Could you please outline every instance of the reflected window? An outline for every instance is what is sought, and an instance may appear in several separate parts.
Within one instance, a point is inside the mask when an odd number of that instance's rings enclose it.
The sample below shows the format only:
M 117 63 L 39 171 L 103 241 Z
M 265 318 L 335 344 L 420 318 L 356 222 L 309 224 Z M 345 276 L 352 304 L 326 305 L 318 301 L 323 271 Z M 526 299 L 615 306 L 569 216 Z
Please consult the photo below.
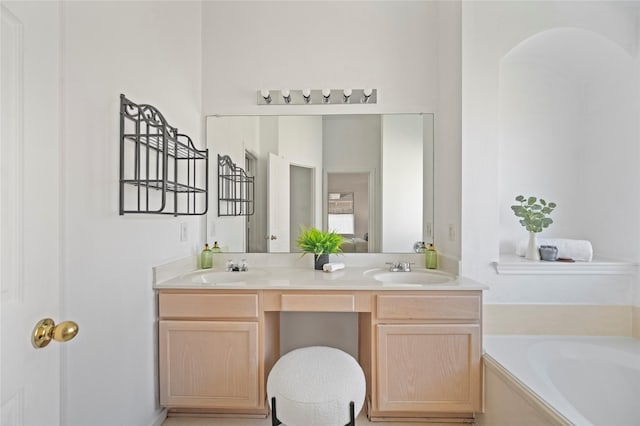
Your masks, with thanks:
M 328 229 L 342 235 L 353 235 L 355 232 L 354 198 L 354 192 L 333 192 L 328 194 Z

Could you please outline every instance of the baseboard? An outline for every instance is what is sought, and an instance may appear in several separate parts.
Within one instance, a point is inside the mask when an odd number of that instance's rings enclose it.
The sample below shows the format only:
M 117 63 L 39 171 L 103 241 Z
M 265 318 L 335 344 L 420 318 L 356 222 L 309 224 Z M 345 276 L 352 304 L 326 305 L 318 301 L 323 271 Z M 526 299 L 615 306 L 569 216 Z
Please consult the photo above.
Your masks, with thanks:
M 168 409 L 164 408 L 159 411 L 157 415 L 151 424 L 151 426 L 161 426 L 166 419 L 167 417 L 167 410 Z
M 622 336 L 632 336 L 632 318 L 633 310 L 631 305 L 568 305 L 534 304 L 488 304 L 483 306 L 483 334 L 528 334 Z M 640 325 L 636 315 L 634 333 L 640 333 Z

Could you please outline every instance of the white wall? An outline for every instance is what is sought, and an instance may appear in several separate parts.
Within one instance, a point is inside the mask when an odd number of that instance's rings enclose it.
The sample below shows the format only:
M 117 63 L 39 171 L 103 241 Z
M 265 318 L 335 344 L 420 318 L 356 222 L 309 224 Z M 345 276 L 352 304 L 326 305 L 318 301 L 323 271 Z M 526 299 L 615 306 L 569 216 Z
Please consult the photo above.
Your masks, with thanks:
M 270 114 L 274 107 L 256 106 L 256 90 L 263 88 L 315 88 L 372 87 L 380 89 L 379 105 L 345 107 L 341 106 L 304 106 L 304 113 L 359 112 L 401 112 L 432 111 L 436 103 L 436 14 L 437 6 L 435 2 L 360 2 L 356 1 L 334 2 L 313 1 L 303 2 L 264 2 L 258 1 L 228 2 L 204 2 L 203 10 L 205 50 L 203 59 L 204 69 L 203 105 L 205 114 Z M 301 107 L 277 107 L 277 114 L 300 113 Z
M 159 413 L 157 394 L 156 314 L 151 267 L 168 260 L 193 254 L 201 244 L 202 218 L 140 215 L 118 216 L 119 94 L 123 93 L 136 102 L 149 103 L 159 108 L 170 123 L 192 137 L 197 146 L 202 148 L 201 79 L 201 5 L 197 1 L 105 2 L 66 2 L 62 3 L 63 37 L 62 65 L 63 69 L 63 221 L 64 317 L 78 322 L 81 330 L 72 347 L 64 351 L 63 425 L 152 425 Z M 181 243 L 179 239 L 179 225 L 182 221 L 188 224 L 189 240 Z
M 592 240 L 596 256 L 632 260 L 638 256 L 637 240 L 626 238 L 628 234 L 640 234 L 638 197 L 628 196 L 638 190 L 639 180 L 637 162 L 640 157 L 634 113 L 637 109 L 633 62 L 629 54 L 617 45 L 590 31 L 564 28 L 544 31 L 522 42 L 503 58 L 500 68 L 499 135 L 501 253 L 512 253 L 515 241 L 527 238 L 509 207 L 517 194 L 542 196 L 559 204 L 553 215 L 554 224 L 541 235 Z M 617 220 L 609 220 L 613 213 Z
M 462 205 L 461 184 L 462 152 L 461 154 L 462 122 L 462 19 L 461 1 L 438 1 L 437 6 L 437 31 L 436 35 L 437 45 L 437 108 L 432 126 L 434 137 L 433 145 L 434 183 L 433 240 L 437 246 L 439 253 L 448 255 L 455 259 L 461 259 L 461 240 L 462 228 L 461 219 Z
M 632 277 L 590 276 L 562 277 L 541 277 L 497 276 L 491 263 L 499 259 L 500 236 L 517 229 L 505 222 L 501 229 L 500 219 L 508 220 L 508 208 L 515 189 L 502 182 L 519 177 L 506 175 L 510 170 L 515 174 L 517 166 L 505 160 L 532 153 L 531 147 L 524 151 L 506 144 L 513 142 L 504 136 L 514 135 L 513 127 L 500 127 L 500 93 L 514 87 L 512 70 L 500 78 L 501 60 L 516 46 L 537 33 L 554 28 L 568 27 L 590 31 L 613 42 L 629 54 L 635 54 L 637 41 L 635 12 L 630 8 L 619 8 L 612 3 L 586 2 L 463 2 L 462 7 L 463 71 L 462 90 L 463 95 L 462 158 L 462 274 L 492 285 L 484 300 L 490 303 L 584 303 L 627 304 L 631 301 Z M 603 112 L 595 114 L 587 112 L 600 103 L 609 105 L 612 99 L 630 107 L 620 114 L 624 120 L 637 115 L 637 108 L 624 97 L 604 98 L 597 96 L 584 98 L 590 87 L 563 87 L 557 98 L 565 104 L 561 116 L 573 125 L 581 127 L 577 132 L 565 123 L 552 121 L 557 115 L 552 113 L 548 94 L 557 89 L 561 79 L 537 79 L 531 89 L 518 85 L 520 98 L 527 98 L 527 105 L 515 105 L 515 98 L 505 97 L 506 104 L 534 116 L 529 118 L 524 112 L 515 116 L 531 130 L 520 134 L 554 138 L 559 133 L 565 136 L 563 141 L 547 139 L 542 146 L 560 157 L 582 156 L 581 161 L 569 161 L 565 170 L 556 158 L 542 163 L 539 168 L 550 173 L 558 188 L 573 183 L 573 190 L 580 193 L 582 185 L 586 187 L 584 194 L 592 195 L 595 180 L 599 180 L 596 194 L 603 195 L 610 208 L 604 216 L 599 211 L 588 224 L 569 224 L 581 210 L 573 201 L 570 189 L 554 189 L 549 181 L 544 187 L 559 205 L 574 209 L 572 215 L 558 214 L 558 222 L 565 222 L 568 233 L 595 239 L 602 238 L 596 228 L 610 229 L 601 220 L 609 220 L 617 229 L 614 238 L 626 248 L 624 254 L 615 251 L 613 242 L 609 243 L 611 254 L 638 259 L 637 247 L 626 245 L 623 230 L 625 225 L 633 240 L 637 240 L 637 213 L 634 220 L 627 220 L 628 209 L 638 211 L 637 175 L 626 159 L 621 162 L 622 172 L 635 189 L 628 192 L 624 200 L 612 201 L 620 179 L 616 166 L 609 164 L 612 158 L 632 157 L 637 165 L 637 128 L 632 130 L 627 121 L 621 129 L 613 124 L 618 113 Z M 595 148 L 606 144 L 614 148 L 605 155 Z M 628 82 L 627 90 L 638 93 L 634 82 Z M 531 177 L 521 183 L 537 188 Z M 597 56 L 600 63 L 609 62 L 610 56 Z M 540 96 L 530 97 L 536 88 L 543 89 Z M 579 94 L 581 102 L 571 102 L 574 93 Z M 533 163 L 544 161 L 544 157 L 536 154 Z M 533 167 L 528 166 L 521 173 L 531 174 Z M 609 194 L 604 194 L 603 186 L 608 187 Z M 535 118 L 544 121 L 535 126 Z M 599 123 L 585 124 L 598 118 Z M 541 134 L 540 124 L 547 124 Z M 599 136 L 593 136 L 597 125 Z M 564 146 L 567 137 L 571 146 Z M 581 46 L 589 50 L 593 45 Z M 499 141 L 503 139 L 504 151 Z M 547 103 L 537 105 L 533 101 Z

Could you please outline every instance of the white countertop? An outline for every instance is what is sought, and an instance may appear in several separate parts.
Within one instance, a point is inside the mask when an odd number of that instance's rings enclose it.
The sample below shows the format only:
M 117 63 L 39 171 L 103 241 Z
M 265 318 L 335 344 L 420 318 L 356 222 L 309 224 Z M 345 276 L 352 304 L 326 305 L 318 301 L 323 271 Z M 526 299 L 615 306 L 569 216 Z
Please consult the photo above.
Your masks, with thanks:
M 359 267 L 347 267 L 336 272 L 328 272 L 318 271 L 311 268 L 276 267 L 256 267 L 244 272 L 227 272 L 218 268 L 191 271 L 159 282 L 154 283 L 154 289 L 231 289 L 240 290 L 244 289 L 257 290 L 279 289 L 294 290 L 344 290 L 348 291 L 361 290 L 395 291 L 400 290 L 422 291 L 451 290 L 457 291 L 472 290 L 485 290 L 487 286 L 463 277 L 456 277 L 440 271 L 414 268 L 412 273 L 400 272 L 392 272 L 394 279 L 399 282 L 388 283 L 377 281 L 373 276 L 379 273 L 389 273 L 387 269 L 381 268 Z M 417 273 L 427 274 L 436 281 L 448 280 L 445 282 L 423 284 L 412 282 Z M 407 277 L 407 282 L 403 282 L 403 277 Z

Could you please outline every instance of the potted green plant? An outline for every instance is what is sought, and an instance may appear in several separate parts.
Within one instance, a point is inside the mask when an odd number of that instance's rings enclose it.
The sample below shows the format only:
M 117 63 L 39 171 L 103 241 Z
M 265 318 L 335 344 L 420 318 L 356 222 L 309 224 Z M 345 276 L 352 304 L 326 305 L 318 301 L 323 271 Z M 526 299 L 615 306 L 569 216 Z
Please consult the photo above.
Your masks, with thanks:
M 536 242 L 536 234 L 549 227 L 554 222 L 549 216 L 556 207 L 556 203 L 552 202 L 546 202 L 544 199 L 531 196 L 527 197 L 519 195 L 514 199 L 521 204 L 512 205 L 511 208 L 516 216 L 520 218 L 519 222 L 529 233 L 529 242 L 527 250 L 526 258 L 532 260 L 540 260 L 540 257 Z
M 302 250 L 303 254 L 314 253 L 315 269 L 319 270 L 323 270 L 323 265 L 329 262 L 329 254 L 343 253 L 340 247 L 344 240 L 342 236 L 332 231 L 322 231 L 314 227 L 309 228 L 301 227 L 301 231 L 299 236 L 296 241 L 297 246 Z

